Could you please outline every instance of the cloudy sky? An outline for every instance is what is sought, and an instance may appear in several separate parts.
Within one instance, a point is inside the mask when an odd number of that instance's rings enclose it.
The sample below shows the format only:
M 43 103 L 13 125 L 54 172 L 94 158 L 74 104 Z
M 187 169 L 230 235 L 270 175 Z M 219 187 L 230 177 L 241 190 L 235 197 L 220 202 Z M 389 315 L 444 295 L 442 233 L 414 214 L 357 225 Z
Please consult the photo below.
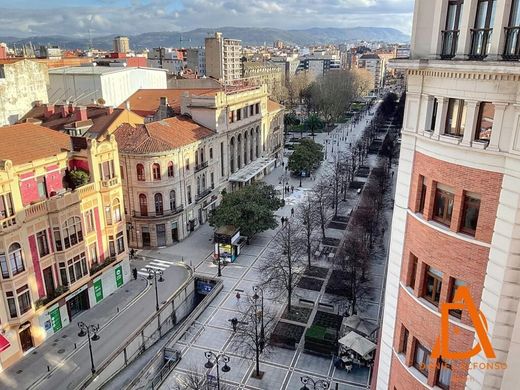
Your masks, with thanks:
M 249 26 L 294 29 L 312 27 L 344 27 L 367 26 L 394 27 L 406 33 L 410 33 L 414 0 L 164 0 L 0 0 L 0 36 L 11 36 L 24 37 L 36 35 L 63 35 L 88 36 L 89 27 L 94 35 L 117 34 L 136 34 L 155 31 L 185 31 L 201 27 L 211 28 L 224 26 L 245 27 Z

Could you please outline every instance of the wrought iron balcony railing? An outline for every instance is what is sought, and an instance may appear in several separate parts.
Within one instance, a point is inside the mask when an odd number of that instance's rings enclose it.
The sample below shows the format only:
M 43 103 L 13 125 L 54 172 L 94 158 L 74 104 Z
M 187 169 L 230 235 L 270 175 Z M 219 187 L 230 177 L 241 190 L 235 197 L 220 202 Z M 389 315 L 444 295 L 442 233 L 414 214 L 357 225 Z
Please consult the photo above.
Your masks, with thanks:
M 473 60 L 483 60 L 488 54 L 491 40 L 492 28 L 483 28 L 479 29 L 471 29 L 472 36 L 471 47 L 469 58 Z
M 446 30 L 442 32 L 442 44 L 441 59 L 452 59 L 456 54 L 457 46 L 458 42 L 459 30 Z

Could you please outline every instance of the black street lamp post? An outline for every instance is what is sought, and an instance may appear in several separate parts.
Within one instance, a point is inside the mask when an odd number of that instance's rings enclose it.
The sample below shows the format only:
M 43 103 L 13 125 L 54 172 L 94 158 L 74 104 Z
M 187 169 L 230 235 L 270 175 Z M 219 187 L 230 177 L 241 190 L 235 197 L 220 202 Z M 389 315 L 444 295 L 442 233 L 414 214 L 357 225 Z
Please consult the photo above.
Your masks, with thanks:
M 146 269 L 149 275 L 148 276 L 148 280 L 154 279 L 155 290 L 156 304 L 156 311 L 159 311 L 159 307 L 158 288 L 158 282 L 164 282 L 163 274 L 163 270 L 159 270 L 149 267 L 146 268 Z M 159 276 L 159 279 L 157 279 L 157 276 Z
M 100 339 L 99 335 L 97 334 L 99 330 L 99 324 L 95 325 L 90 325 L 83 322 L 78 322 L 78 327 L 80 328 L 80 332 L 78 334 L 79 337 L 83 337 L 86 335 L 88 339 L 89 350 L 90 354 L 91 366 L 91 373 L 94 374 L 96 370 L 95 369 L 93 355 L 92 346 L 91 341 L 96 341 Z M 93 334 L 91 338 L 91 333 Z
M 259 286 L 253 286 L 253 289 L 254 293 L 253 298 L 255 301 L 255 305 L 258 298 L 259 298 L 258 291 L 261 293 L 261 321 L 260 340 L 260 352 L 263 352 L 265 345 L 265 337 L 264 316 L 264 293 L 263 289 Z
M 228 365 L 230 358 L 226 355 L 222 353 L 220 354 L 216 354 L 211 351 L 207 351 L 203 354 L 205 354 L 206 359 L 208 359 L 204 366 L 209 369 L 213 368 L 216 364 L 217 390 L 220 390 L 220 373 L 219 375 L 220 368 L 220 364 L 221 359 L 224 363 L 222 370 L 224 372 L 228 372 L 232 369 Z
M 303 377 L 300 377 L 303 387 L 299 390 L 318 390 L 322 389 L 325 390 L 329 389 L 330 384 L 329 381 L 321 379 L 317 380 L 315 380 L 310 377 L 306 376 L 302 376 Z M 306 386 L 308 385 L 312 387 L 310 387 Z

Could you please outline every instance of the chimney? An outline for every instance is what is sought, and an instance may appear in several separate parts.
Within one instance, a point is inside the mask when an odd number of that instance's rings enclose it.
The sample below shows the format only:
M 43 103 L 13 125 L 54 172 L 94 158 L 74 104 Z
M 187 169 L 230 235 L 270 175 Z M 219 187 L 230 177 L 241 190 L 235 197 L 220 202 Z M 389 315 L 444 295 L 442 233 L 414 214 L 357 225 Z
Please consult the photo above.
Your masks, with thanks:
M 52 104 L 45 104 L 44 107 L 44 116 L 45 118 L 49 118 L 51 116 L 55 113 L 55 106 Z
M 41 100 L 37 100 L 33 102 L 33 107 L 40 107 L 42 105 L 42 101 Z
M 114 107 L 113 106 L 110 106 L 106 107 L 106 114 L 108 115 L 112 115 L 114 111 Z
M 78 121 L 86 121 L 88 118 L 87 111 L 87 107 L 83 106 L 77 106 L 74 111 L 75 115 L 75 120 Z
M 69 105 L 70 104 L 66 103 L 61 106 L 60 105 L 61 115 L 64 119 L 65 118 L 68 116 L 69 112 Z
M 168 101 L 167 97 L 160 97 L 160 107 L 166 107 L 168 105 Z
M 131 108 L 130 102 L 128 99 L 125 104 L 126 110 L 129 110 L 130 112 Z

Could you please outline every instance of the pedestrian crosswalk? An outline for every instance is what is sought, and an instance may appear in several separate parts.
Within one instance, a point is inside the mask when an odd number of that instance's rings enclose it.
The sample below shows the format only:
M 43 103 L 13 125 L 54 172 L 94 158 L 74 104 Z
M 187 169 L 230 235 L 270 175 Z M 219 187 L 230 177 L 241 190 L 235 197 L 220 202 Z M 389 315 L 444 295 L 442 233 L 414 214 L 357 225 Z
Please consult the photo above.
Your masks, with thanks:
M 171 266 L 175 264 L 175 262 L 171 261 L 162 260 L 156 259 L 154 259 L 144 267 L 137 271 L 138 274 L 142 276 L 148 277 L 149 273 L 147 269 L 150 268 L 159 271 L 164 271 Z

